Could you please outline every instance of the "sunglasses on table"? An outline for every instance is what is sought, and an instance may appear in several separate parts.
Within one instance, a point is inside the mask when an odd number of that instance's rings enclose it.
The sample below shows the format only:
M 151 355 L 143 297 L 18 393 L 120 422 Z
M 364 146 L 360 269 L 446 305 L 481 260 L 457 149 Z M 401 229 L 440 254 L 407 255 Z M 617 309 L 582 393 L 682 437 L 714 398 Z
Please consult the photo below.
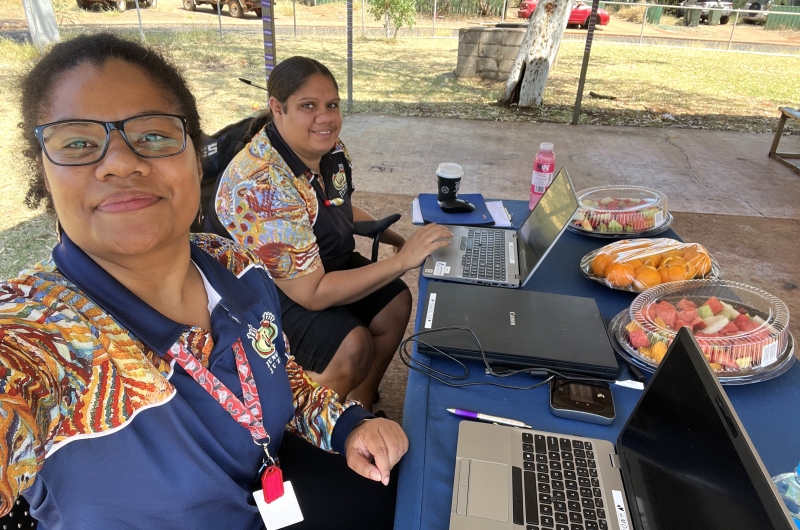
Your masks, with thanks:
M 55 165 L 64 166 L 80 166 L 94 164 L 103 158 L 108 148 L 111 131 L 118 130 L 128 146 L 134 153 L 143 158 L 160 158 L 178 155 L 184 151 L 186 146 L 186 131 L 188 123 L 186 116 L 167 114 L 149 114 L 137 116 L 114 122 L 107 122 L 91 120 L 66 120 L 40 125 L 34 128 L 34 133 L 38 140 L 46 157 Z

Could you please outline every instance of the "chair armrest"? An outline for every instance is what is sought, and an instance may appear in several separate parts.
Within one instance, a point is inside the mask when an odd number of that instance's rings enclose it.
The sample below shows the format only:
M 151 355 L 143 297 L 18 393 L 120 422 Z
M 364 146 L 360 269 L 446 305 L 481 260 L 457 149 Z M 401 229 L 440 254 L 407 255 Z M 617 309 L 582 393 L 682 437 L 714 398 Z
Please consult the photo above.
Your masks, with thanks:
M 371 260 L 377 262 L 379 244 L 379 240 L 384 231 L 399 220 L 402 214 L 396 213 L 378 220 L 354 222 L 354 234 L 373 239 L 372 253 Z

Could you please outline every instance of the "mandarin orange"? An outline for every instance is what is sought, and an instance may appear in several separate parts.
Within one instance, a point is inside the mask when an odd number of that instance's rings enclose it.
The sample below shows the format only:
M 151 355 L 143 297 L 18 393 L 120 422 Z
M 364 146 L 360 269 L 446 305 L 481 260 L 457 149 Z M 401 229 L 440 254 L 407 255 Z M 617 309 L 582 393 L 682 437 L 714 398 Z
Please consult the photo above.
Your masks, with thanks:
M 648 265 L 644 265 L 635 271 L 636 275 L 633 282 L 634 288 L 635 286 L 637 290 L 642 291 L 660 284 L 662 283 L 661 276 L 659 272 L 656 268 Z
M 681 281 L 687 279 L 687 271 L 685 265 L 671 265 L 669 266 L 663 267 L 658 270 L 661 278 L 662 283 L 670 282 L 675 281 Z
M 625 263 L 611 263 L 606 269 L 606 280 L 615 287 L 622 288 L 627 287 L 632 284 L 635 277 L 635 272 L 632 266 Z
M 592 273 L 596 276 L 601 277 L 605 277 L 606 272 L 606 268 L 615 260 L 611 255 L 604 253 L 598 253 L 593 259 L 590 266 Z
M 684 255 L 688 269 L 688 273 L 687 278 L 698 278 L 707 275 L 711 269 L 711 259 L 707 253 L 693 250 L 691 250 Z

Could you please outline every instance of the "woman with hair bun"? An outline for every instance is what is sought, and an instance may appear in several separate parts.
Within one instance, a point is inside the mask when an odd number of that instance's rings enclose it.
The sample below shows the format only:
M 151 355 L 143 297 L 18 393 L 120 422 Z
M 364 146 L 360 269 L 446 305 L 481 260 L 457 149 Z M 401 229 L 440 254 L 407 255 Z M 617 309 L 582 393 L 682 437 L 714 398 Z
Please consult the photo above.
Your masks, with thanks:
M 314 59 L 299 56 L 286 59 L 277 65 L 268 78 L 269 110 L 264 119 L 267 123 L 237 155 L 219 179 L 205 228 L 231 237 L 263 259 L 278 287 L 285 329 L 299 364 L 305 368 L 313 380 L 334 389 L 342 399 L 349 397 L 369 408 L 382 378 L 402 338 L 410 317 L 411 295 L 400 278 L 407 270 L 418 267 L 431 252 L 448 244 L 451 232 L 433 223 L 417 231 L 408 240 L 388 229 L 380 240 L 395 247 L 395 255 L 373 264 L 354 250 L 353 223 L 375 219 L 352 202 L 353 186 L 350 158 L 339 136 L 342 125 L 338 84 L 329 69 Z
M 386 529 L 393 527 L 395 480 L 389 474 L 407 449 L 408 440 L 397 423 L 374 417 L 354 401 L 342 401 L 333 390 L 313 382 L 293 359 L 283 330 L 278 292 L 259 258 L 230 240 L 211 234 L 189 234 L 199 209 L 201 173 L 198 148 L 203 137 L 195 101 L 179 71 L 154 50 L 109 34 L 97 34 L 55 44 L 21 80 L 22 131 L 33 170 L 26 202 L 34 207 L 44 200 L 56 216 L 59 238 L 50 258 L 0 285 L 0 514 L 7 514 L 20 494 L 27 499 L 39 529 L 263 529 L 266 525 L 257 503 L 267 506 L 279 499 L 299 505 L 305 520 L 291 528 Z

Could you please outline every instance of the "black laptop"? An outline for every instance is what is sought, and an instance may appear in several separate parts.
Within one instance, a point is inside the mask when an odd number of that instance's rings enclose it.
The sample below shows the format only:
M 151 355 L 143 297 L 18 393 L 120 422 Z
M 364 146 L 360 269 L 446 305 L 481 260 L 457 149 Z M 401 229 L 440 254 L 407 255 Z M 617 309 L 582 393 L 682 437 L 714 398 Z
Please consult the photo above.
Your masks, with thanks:
M 605 324 L 594 299 L 538 292 L 443 282 L 431 282 L 425 300 L 421 331 L 454 326 L 469 328 L 479 339 L 487 360 L 492 364 L 517 368 L 525 367 L 542 368 L 609 379 L 615 378 L 618 372 L 618 365 L 606 331 Z M 451 356 L 481 361 L 482 353 L 473 336 L 465 331 L 449 330 L 424 334 L 418 344 L 418 351 L 428 354 L 446 353 Z
M 728 399 L 688 329 L 681 328 L 614 445 L 606 440 L 466 421 L 460 422 L 449 530 L 796 530 L 761 460 Z

